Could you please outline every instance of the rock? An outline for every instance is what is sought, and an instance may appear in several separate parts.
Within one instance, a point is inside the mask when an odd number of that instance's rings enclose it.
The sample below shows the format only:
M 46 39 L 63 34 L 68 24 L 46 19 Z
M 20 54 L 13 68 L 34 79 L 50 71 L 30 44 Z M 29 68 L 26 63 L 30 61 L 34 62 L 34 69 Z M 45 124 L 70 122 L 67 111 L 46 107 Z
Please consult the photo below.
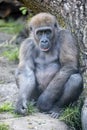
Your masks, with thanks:
M 86 98 L 83 106 L 81 116 L 82 126 L 83 130 L 87 130 L 87 98 Z
M 17 64 L 12 63 L 12 64 L 8 61 L 10 60 L 5 59 L 7 58 L 0 57 L 0 86 L 5 86 L 6 82 L 7 83 L 15 82 L 15 72 L 17 65 Z M 2 50 L 0 48 L 0 54 Z M 3 85 L 1 85 L 2 83 Z M 4 83 L 5 84 L 3 84 L 3 83 Z M 10 86 L 11 86 L 11 85 L 10 84 Z
M 62 122 L 57 119 L 54 119 L 52 118 L 48 115 L 41 113 L 36 113 L 34 114 L 29 116 L 17 118 L 12 118 L 11 115 L 8 119 L 4 119 L 3 121 L 3 118 L 0 122 L 4 122 L 4 123 L 8 124 L 11 130 L 70 130 L 65 123 Z M 6 116 L 7 118 L 7 115 Z
M 11 39 L 13 36 L 13 35 L 0 32 L 0 43 L 1 43 L 11 40 Z
M 0 105 L 5 103 L 6 102 L 14 103 L 17 99 L 17 95 L 18 91 L 17 87 L 15 83 L 9 83 L 7 84 L 0 84 Z

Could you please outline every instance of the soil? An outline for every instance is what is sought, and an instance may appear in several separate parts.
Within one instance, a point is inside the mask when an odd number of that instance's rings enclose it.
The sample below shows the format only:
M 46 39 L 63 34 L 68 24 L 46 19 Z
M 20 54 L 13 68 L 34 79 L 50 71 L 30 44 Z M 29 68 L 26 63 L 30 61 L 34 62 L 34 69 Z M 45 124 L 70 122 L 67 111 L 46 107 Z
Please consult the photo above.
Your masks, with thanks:
M 54 119 L 49 116 L 49 115 L 42 113 L 38 112 L 34 113 L 31 115 L 23 117 L 24 116 L 19 117 L 15 117 L 14 114 L 13 114 L 6 112 L 1 113 L 0 111 L 0 123 L 5 123 L 9 125 L 9 130 L 68 130 L 68 128 L 66 124 L 62 122 L 57 119 Z M 5 102 L 9 102 L 13 104 L 14 107 L 15 105 L 15 103 L 17 99 L 18 93 L 18 89 L 15 82 L 15 71 L 17 67 L 17 64 L 13 62 L 9 62 L 9 60 L 6 60 L 8 59 L 0 55 L 0 105 L 4 104 Z M 3 48 L 4 47 L 0 47 L 0 52 Z M 10 36 L 6 36 L 10 38 L 12 36 L 8 35 Z M 4 33 L 3 36 L 4 38 Z

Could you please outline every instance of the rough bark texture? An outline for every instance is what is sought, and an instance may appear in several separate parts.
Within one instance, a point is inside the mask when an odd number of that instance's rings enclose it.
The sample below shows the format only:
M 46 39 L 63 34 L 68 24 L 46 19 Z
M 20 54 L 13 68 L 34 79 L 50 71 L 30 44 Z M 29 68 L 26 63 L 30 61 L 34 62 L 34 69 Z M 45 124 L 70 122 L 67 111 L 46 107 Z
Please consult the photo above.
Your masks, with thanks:
M 81 118 L 82 122 L 82 130 L 87 130 L 87 97 L 86 99 L 83 106 L 81 116 L 82 114 Z

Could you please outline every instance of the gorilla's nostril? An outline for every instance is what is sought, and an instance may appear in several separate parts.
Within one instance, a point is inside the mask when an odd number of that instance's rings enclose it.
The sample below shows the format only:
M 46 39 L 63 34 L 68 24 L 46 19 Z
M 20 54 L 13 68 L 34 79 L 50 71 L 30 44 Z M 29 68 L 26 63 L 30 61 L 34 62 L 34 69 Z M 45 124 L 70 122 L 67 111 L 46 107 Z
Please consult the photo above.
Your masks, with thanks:
M 23 110 L 26 108 L 22 107 Z
M 48 40 L 45 40 L 41 41 L 41 44 L 45 45 L 48 44 Z
M 44 40 L 43 42 L 47 44 L 48 44 L 48 40 Z

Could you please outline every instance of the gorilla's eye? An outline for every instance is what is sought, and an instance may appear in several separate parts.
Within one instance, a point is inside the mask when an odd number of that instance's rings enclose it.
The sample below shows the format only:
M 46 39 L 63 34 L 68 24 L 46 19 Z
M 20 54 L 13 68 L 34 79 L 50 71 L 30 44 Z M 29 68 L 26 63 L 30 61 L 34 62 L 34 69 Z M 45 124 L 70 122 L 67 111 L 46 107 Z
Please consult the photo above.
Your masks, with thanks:
M 48 35 L 52 34 L 51 33 L 51 30 L 47 30 L 44 32 Z
M 43 31 L 39 30 L 41 31 L 37 31 L 36 34 L 40 39 L 41 35 L 42 37 Z

